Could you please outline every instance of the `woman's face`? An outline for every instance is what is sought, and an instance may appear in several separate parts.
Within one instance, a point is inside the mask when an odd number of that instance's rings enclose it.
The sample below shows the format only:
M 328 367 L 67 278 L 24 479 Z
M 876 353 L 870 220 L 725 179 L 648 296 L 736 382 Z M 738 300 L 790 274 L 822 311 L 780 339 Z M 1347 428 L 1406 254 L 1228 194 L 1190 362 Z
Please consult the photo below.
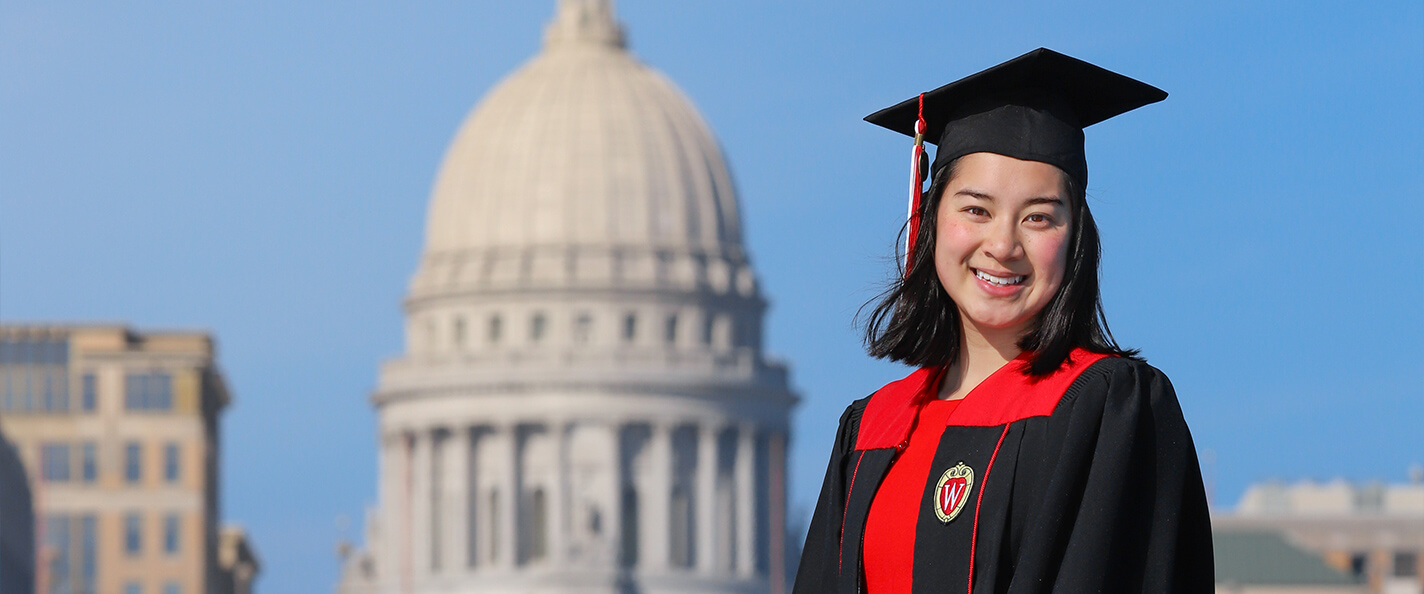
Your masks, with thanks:
M 1016 338 L 1028 332 L 1037 315 L 1053 298 L 1063 281 L 1071 219 L 1065 176 L 1056 166 L 989 153 L 973 153 L 960 158 L 939 204 L 936 220 L 935 266 L 938 278 L 959 309 L 965 325 L 972 324 L 982 331 L 1011 332 Z

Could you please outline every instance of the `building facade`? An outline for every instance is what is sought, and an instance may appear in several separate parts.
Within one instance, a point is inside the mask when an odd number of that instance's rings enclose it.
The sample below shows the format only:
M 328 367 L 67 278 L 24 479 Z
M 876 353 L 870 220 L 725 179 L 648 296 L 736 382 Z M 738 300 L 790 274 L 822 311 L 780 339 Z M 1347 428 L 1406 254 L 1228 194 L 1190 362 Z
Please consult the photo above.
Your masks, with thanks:
M 216 364 L 213 341 L 207 334 L 191 332 L 136 332 L 120 326 L 0 325 L 0 426 L 15 444 L 28 473 L 33 496 L 36 551 L 36 591 L 45 594 L 113 593 L 130 594 L 189 594 L 213 592 L 233 569 L 219 562 L 218 439 L 220 414 L 230 398 Z
M 785 587 L 785 467 L 789 411 L 795 402 L 784 367 L 763 355 L 761 325 L 766 303 L 742 241 L 736 192 L 716 139 L 688 100 L 668 80 L 630 55 L 607 0 L 562 0 L 546 30 L 543 51 L 501 83 L 470 113 L 448 149 L 430 198 L 424 251 L 405 302 L 405 353 L 382 366 L 373 400 L 379 415 L 379 506 L 368 515 L 365 547 L 348 553 L 339 589 L 344 594 L 435 592 L 770 592 Z
M 1407 484 L 1352 483 L 1341 480 L 1323 483 L 1307 482 L 1288 484 L 1273 482 L 1254 485 L 1246 491 L 1233 513 L 1213 515 L 1213 530 L 1219 534 L 1263 533 L 1280 534 L 1290 544 L 1315 553 L 1329 566 L 1359 581 L 1363 591 L 1375 594 L 1417 594 L 1424 589 L 1424 474 L 1416 468 Z

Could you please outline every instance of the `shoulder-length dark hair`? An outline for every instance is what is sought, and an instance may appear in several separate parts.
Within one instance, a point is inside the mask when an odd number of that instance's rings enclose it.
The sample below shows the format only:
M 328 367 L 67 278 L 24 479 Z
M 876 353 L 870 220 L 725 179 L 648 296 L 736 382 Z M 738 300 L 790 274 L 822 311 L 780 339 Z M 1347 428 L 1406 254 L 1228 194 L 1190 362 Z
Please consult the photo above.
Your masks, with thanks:
M 938 170 L 920 209 L 920 224 L 909 274 L 905 275 L 902 261 L 897 257 L 897 277 L 876 303 L 865 325 L 864 342 L 870 355 L 919 367 L 948 366 L 958 361 L 962 331 L 959 310 L 939 281 L 934 264 L 937 212 L 943 193 L 959 162 L 955 160 Z M 1121 348 L 1113 339 L 1102 308 L 1099 290 L 1100 239 L 1083 190 L 1071 177 L 1064 175 L 1072 213 L 1064 282 L 1038 316 L 1032 330 L 1019 340 L 1019 348 L 1034 352 L 1025 374 L 1043 376 L 1059 368 L 1074 348 L 1080 347 L 1089 351 L 1140 359 L 1136 350 Z

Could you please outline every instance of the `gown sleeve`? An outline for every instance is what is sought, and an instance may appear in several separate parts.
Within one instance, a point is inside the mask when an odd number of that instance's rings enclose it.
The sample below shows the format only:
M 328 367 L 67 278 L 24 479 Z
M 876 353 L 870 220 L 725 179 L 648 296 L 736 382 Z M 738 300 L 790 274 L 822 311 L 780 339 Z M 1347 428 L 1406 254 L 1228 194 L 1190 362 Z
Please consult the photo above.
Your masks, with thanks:
M 1213 593 L 1214 569 L 1209 514 L 1196 452 L 1171 383 L 1161 372 L 1144 363 L 1115 358 L 1103 361 L 1105 372 L 1068 394 L 1048 422 L 1041 447 L 1026 450 L 1041 456 L 1041 464 L 1028 464 L 1039 476 L 1017 478 L 1040 487 L 1041 504 L 1018 506 L 1013 515 L 1021 525 L 1009 593 L 1092 592 Z
M 808 530 L 793 588 L 793 594 L 812 594 L 835 591 L 839 571 L 840 531 L 843 521 L 848 474 L 847 463 L 854 448 L 861 413 L 868 398 L 851 403 L 841 416 L 822 489 L 817 501 Z

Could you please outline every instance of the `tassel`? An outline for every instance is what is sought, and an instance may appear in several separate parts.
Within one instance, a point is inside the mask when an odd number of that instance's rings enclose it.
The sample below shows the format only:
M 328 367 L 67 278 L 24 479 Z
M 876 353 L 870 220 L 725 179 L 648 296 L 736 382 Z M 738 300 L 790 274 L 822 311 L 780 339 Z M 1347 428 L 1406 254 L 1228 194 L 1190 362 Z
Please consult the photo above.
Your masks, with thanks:
M 914 144 L 912 158 L 912 181 L 909 200 L 908 225 L 909 226 L 904 259 L 905 263 L 905 276 L 909 275 L 920 223 L 920 210 L 923 188 L 923 179 L 927 173 L 925 165 L 926 155 L 923 142 L 924 134 L 927 128 L 923 113 L 923 104 L 924 94 L 920 93 L 919 98 L 918 112 L 915 128 Z

